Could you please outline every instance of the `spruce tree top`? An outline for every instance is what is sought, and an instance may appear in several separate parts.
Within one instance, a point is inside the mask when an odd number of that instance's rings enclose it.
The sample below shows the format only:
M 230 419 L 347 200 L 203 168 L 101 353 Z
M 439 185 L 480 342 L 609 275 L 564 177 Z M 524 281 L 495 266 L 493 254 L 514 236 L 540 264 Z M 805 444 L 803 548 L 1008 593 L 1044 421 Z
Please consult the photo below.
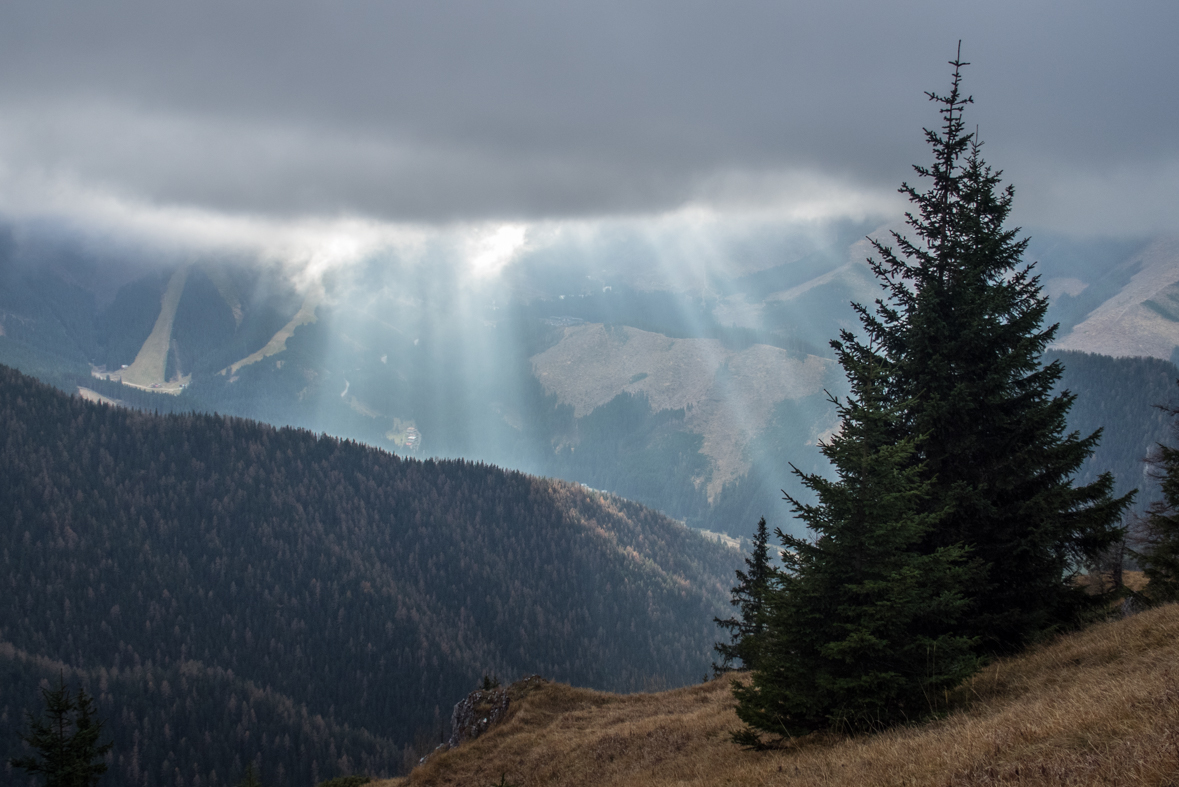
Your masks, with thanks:
M 897 362 L 938 359 L 939 365 L 920 376 L 925 383 L 939 378 L 943 389 L 963 381 L 954 371 L 985 360 L 1015 362 L 1015 367 L 1004 364 L 996 371 L 1009 377 L 1038 369 L 1040 355 L 1056 334 L 1056 325 L 1040 329 L 1048 304 L 1032 271 L 1035 264 L 1023 265 L 1021 260 L 1029 239 L 1019 239 L 1019 228 L 1004 228 L 1015 194 L 1011 185 L 1000 190 L 1002 172 L 992 170 L 981 158 L 982 143 L 964 129 L 963 111 L 974 99 L 961 93 L 961 68 L 969 64 L 955 58 L 951 90 L 946 96 L 927 91 L 929 99 L 941 104 L 942 130 L 923 129 L 934 155 L 933 166 L 913 165 L 914 172 L 931 183 L 925 192 L 905 181 L 899 189 L 917 208 L 905 214 L 916 239 L 893 231 L 894 248 L 870 238 L 879 258 L 868 262 L 888 294 L 886 300 L 878 300 L 875 314 L 855 303 L 866 331 L 887 359 Z M 954 333 L 969 330 L 985 332 L 975 338 L 972 355 L 956 358 L 947 355 L 945 342 L 930 339 L 954 339 Z M 1059 378 L 1060 368 L 1055 362 L 1045 369 L 1052 382 Z

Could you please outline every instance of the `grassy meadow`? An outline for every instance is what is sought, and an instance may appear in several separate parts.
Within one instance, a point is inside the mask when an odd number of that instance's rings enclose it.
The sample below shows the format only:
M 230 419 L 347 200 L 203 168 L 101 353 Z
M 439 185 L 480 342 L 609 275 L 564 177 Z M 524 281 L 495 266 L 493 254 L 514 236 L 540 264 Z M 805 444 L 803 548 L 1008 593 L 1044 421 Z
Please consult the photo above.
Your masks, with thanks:
M 882 787 L 900 785 L 1179 785 L 1179 605 L 1169 605 L 1062 637 L 1022 655 L 995 662 L 959 689 L 951 715 L 927 724 L 855 737 L 821 734 L 795 740 L 782 749 L 758 752 L 731 744 L 728 733 L 739 726 L 729 689 L 730 677 L 664 693 L 616 695 L 545 683 L 514 701 L 506 720 L 478 739 L 431 757 L 406 778 L 379 782 L 379 787 L 417 787 L 515 785 L 519 787 L 601 785 L 762 785 Z

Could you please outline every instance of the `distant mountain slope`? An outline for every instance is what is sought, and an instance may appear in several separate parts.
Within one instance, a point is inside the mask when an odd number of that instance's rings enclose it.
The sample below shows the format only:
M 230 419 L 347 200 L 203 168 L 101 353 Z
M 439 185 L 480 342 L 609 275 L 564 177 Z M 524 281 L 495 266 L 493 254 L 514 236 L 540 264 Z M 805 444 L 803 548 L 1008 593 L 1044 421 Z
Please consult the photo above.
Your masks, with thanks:
M 824 390 L 840 396 L 846 385 L 827 344 L 842 329 L 858 326 L 850 301 L 870 304 L 881 292 L 864 259 L 874 254 L 863 233 L 888 239 L 886 227 L 857 226 L 755 254 L 700 274 L 697 289 L 685 289 L 677 271 L 640 266 L 625 255 L 613 260 L 540 259 L 504 274 L 511 288 L 442 279 L 428 266 L 406 266 L 381 256 L 318 280 L 292 279 L 284 270 L 255 261 L 206 259 L 186 263 L 188 274 L 174 310 L 163 308 L 176 267 L 125 270 L 81 251 L 67 264 L 32 240 L 0 246 L 0 360 L 72 392 L 82 388 L 148 410 L 219 412 L 322 432 L 417 456 L 463 457 L 587 484 L 649 505 L 693 526 L 747 536 L 762 515 L 775 527 L 795 528 L 780 491 L 803 495 L 790 467 L 825 473 L 827 465 L 814 444 L 837 425 Z M 1122 356 L 1148 353 L 1164 364 L 1174 351 L 1179 311 L 1179 266 L 1166 239 L 1073 239 L 1034 234 L 1027 253 L 1051 298 L 1047 323 L 1059 322 L 1061 346 Z M 1130 376 L 1153 380 L 1129 395 L 1121 370 L 1068 383 L 1081 397 L 1072 423 L 1082 429 L 1110 426 L 1095 463 L 1140 486 L 1142 436 L 1156 433 L 1155 416 L 1137 400 L 1143 390 L 1157 391 L 1161 367 L 1141 368 Z M 139 353 L 154 362 L 146 393 L 90 377 L 90 363 L 135 378 Z M 1096 420 L 1080 415 L 1091 392 L 1104 401 Z
M 1120 357 L 1149 356 L 1169 361 L 1179 344 L 1179 239 L 1161 237 L 1122 263 L 1111 275 L 1127 280 L 1124 285 L 1102 302 L 1055 344 L 1056 349 L 1082 351 Z M 1071 284 L 1074 294 L 1080 296 L 1089 285 L 1080 279 Z
M 60 665 L 90 681 L 115 735 L 117 779 L 144 784 L 202 784 L 236 782 L 242 763 L 260 755 L 271 765 L 281 763 L 291 785 L 336 774 L 347 760 L 386 774 L 398 768 L 416 734 L 437 734 L 449 709 L 486 672 L 510 678 L 534 671 L 577 684 L 625 691 L 691 683 L 707 671 L 715 632 L 711 617 L 723 611 L 739 555 L 635 503 L 481 464 L 406 460 L 355 443 L 213 415 L 153 415 L 84 402 L 0 366 L 0 537 L 6 593 L 0 594 L 0 666 L 8 677 L 0 687 L 0 751 L 13 749 L 22 709 L 35 705 L 33 678 L 56 676 Z M 227 709 L 238 717 L 236 732 L 223 726 Z
M 160 312 L 155 322 L 151 333 L 137 353 L 134 360 L 121 374 L 121 378 L 124 383 L 140 387 L 159 386 L 166 382 L 166 373 L 168 365 L 168 356 L 173 342 L 172 335 L 173 325 L 189 271 L 187 267 L 181 267 L 172 274 L 162 299 Z
M 241 367 L 258 362 L 265 358 L 285 351 L 287 341 L 299 326 L 316 321 L 315 310 L 323 296 L 322 287 L 316 286 L 305 297 L 302 305 L 294 317 L 267 342 L 265 346 L 242 359 L 221 370 L 220 375 L 236 373 Z
M 1145 460 L 1158 443 L 1174 444 L 1176 422 L 1158 406 L 1179 403 L 1179 369 L 1173 363 L 1149 357 L 1117 358 L 1095 354 L 1050 351 L 1044 360 L 1060 359 L 1065 371 L 1057 388 L 1078 394 L 1069 415 L 1069 427 L 1087 435 L 1098 429 L 1102 430 L 1101 440 L 1092 456 L 1079 470 L 1076 481 L 1082 484 L 1094 481 L 1101 472 L 1113 471 L 1116 493 L 1120 495 L 1137 488 L 1136 508 L 1141 509 L 1160 496 L 1157 480 L 1150 477 L 1150 467 Z
M 232 785 L 237 784 L 247 762 L 254 760 L 273 785 L 315 785 L 321 775 L 353 770 L 377 773 L 388 771 L 391 765 L 413 759 L 400 743 L 307 709 L 307 704 L 234 674 L 234 670 L 190 660 L 159 665 L 150 659 L 137 664 L 130 657 L 122 664 L 81 668 L 14 648 L 10 643 L 0 641 L 0 748 L 6 784 L 25 785 L 6 760 L 22 751 L 15 735 L 27 711 L 39 711 L 38 685 L 56 684 L 60 677 L 73 686 L 82 685 L 95 697 L 106 733 L 113 734 L 115 745 L 104 785 L 197 785 Z
M 559 342 L 531 359 L 534 372 L 547 392 L 555 394 L 561 404 L 573 405 L 575 417 L 582 418 L 624 393 L 645 396 L 653 412 L 684 409 L 684 430 L 704 437 L 700 450 L 710 461 L 709 473 L 698 481 L 706 485 L 710 499 L 727 483 L 749 471 L 751 464 L 745 449 L 767 427 L 776 405 L 785 400 L 798 400 L 819 393 L 831 384 L 834 361 L 811 355 L 796 358 L 783 349 L 758 343 L 740 350 L 727 348 L 717 339 L 677 339 L 629 327 L 595 324 L 566 328 Z

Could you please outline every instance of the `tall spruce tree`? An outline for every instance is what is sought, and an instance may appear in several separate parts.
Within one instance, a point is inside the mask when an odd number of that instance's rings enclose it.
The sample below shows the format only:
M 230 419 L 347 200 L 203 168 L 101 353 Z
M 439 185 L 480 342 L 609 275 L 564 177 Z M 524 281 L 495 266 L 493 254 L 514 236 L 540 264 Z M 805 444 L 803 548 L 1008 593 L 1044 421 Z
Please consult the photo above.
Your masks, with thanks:
M 1063 371 L 1058 361 L 1044 367 L 1039 359 L 1057 329 L 1042 326 L 1047 304 L 1032 266 L 1021 263 L 1027 242 L 1005 226 L 1014 193 L 981 158 L 981 144 L 964 129 L 961 60 L 956 57 L 950 95 L 928 94 L 940 107 L 942 128 L 925 132 L 934 154 L 933 166 L 914 168 L 931 185 L 925 192 L 904 183 L 901 189 L 917 208 L 907 216 L 913 240 L 894 232 L 895 247 L 874 243 L 880 258 L 869 261 L 886 294 L 873 310 L 857 304 L 864 337 L 845 331 L 833 345 L 850 382 L 851 396 L 838 405 L 842 431 L 821 448 L 837 473 L 836 480 L 799 474 L 818 499 L 812 505 L 788 498 L 813 535 L 804 540 L 783 534 L 783 566 L 772 578 L 760 661 L 748 684 L 734 684 L 738 715 L 748 726 L 734 738 L 759 746 L 762 733 L 794 735 L 829 726 L 860 730 L 919 718 L 937 709 L 937 696 L 976 669 L 979 653 L 1014 650 L 1054 627 L 1068 625 L 1101 600 L 1087 595 L 1072 581 L 1075 573 L 1123 535 L 1117 523 L 1132 497 L 1113 498 L 1111 475 L 1079 488 L 1070 481 L 1100 438 L 1064 431 L 1073 394 L 1052 392 Z
M 900 189 L 916 208 L 906 216 L 914 238 L 893 232 L 893 245 L 872 241 L 879 257 L 868 262 L 887 294 L 872 309 L 856 304 L 866 340 L 845 336 L 845 342 L 879 361 L 889 402 L 899 410 L 890 430 L 893 442 L 914 441 L 913 458 L 930 487 L 928 509 L 948 512 L 925 537 L 926 552 L 964 543 L 980 569 L 962 633 L 981 638 L 983 649 L 993 652 L 1013 651 L 1053 628 L 1072 624 L 1101 601 L 1085 594 L 1072 580 L 1079 569 L 1122 536 L 1118 523 L 1132 495 L 1114 499 L 1109 472 L 1090 485 L 1074 487 L 1071 478 L 1094 450 L 1100 431 L 1085 437 L 1066 432 L 1066 417 L 1075 395 L 1052 392 L 1063 371 L 1058 361 L 1042 366 L 1041 354 L 1055 336 L 1057 326 L 1042 326 L 1048 303 L 1031 265 L 1021 262 L 1028 240 L 1019 238 L 1019 229 L 1005 227 L 1014 193 L 981 158 L 981 143 L 966 130 L 962 112 L 972 100 L 961 93 L 961 70 L 966 64 L 956 57 L 950 94 L 927 94 L 940 106 L 941 128 L 924 132 L 933 152 L 933 165 L 913 167 L 928 187 L 924 192 L 905 182 Z
M 714 618 L 715 622 L 730 635 L 730 643 L 716 643 L 714 649 L 721 658 L 721 663 L 713 666 L 714 673 L 718 674 L 733 669 L 737 662 L 745 669 L 755 669 L 758 664 L 766 621 L 767 601 L 773 569 L 770 563 L 766 520 L 763 516 L 758 523 L 753 542 L 753 553 L 744 560 L 748 571 L 735 571 L 738 583 L 732 590 L 731 604 L 738 609 L 738 614 L 727 619 Z
M 842 420 L 841 432 L 820 447 L 838 474 L 837 481 L 795 471 L 818 498 L 813 505 L 788 498 L 811 532 L 808 540 L 776 532 L 785 547 L 769 600 L 763 650 L 749 684 L 734 684 L 738 715 L 748 726 L 733 737 L 745 745 L 761 745 L 761 732 L 788 737 L 831 726 L 848 730 L 870 729 L 924 717 L 937 709 L 939 696 L 977 669 L 972 640 L 953 631 L 967 603 L 962 591 L 971 578 L 963 547 L 956 545 L 925 552 L 921 544 L 947 513 L 930 505 L 932 482 L 923 478 L 924 466 L 914 462 L 915 439 L 893 440 L 893 423 L 899 412 L 888 404 L 878 359 L 856 345 L 833 343 L 850 380 L 853 394 L 843 403 L 833 399 Z

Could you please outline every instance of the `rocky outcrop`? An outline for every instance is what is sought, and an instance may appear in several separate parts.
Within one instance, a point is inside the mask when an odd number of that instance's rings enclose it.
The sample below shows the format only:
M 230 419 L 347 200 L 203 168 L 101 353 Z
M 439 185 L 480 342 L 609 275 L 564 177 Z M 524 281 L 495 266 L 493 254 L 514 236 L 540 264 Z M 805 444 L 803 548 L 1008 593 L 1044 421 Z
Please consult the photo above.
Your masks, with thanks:
M 507 687 L 476 690 L 456 704 L 452 713 L 451 725 L 452 733 L 445 746 L 452 749 L 464 742 L 477 738 L 498 722 L 505 718 L 513 699 L 519 699 L 536 687 L 549 682 L 537 675 L 533 675 L 516 682 Z
M 452 733 L 447 745 L 452 748 L 466 741 L 476 738 L 505 716 L 510 705 L 510 697 L 507 688 L 474 691 L 454 706 L 451 722 Z

